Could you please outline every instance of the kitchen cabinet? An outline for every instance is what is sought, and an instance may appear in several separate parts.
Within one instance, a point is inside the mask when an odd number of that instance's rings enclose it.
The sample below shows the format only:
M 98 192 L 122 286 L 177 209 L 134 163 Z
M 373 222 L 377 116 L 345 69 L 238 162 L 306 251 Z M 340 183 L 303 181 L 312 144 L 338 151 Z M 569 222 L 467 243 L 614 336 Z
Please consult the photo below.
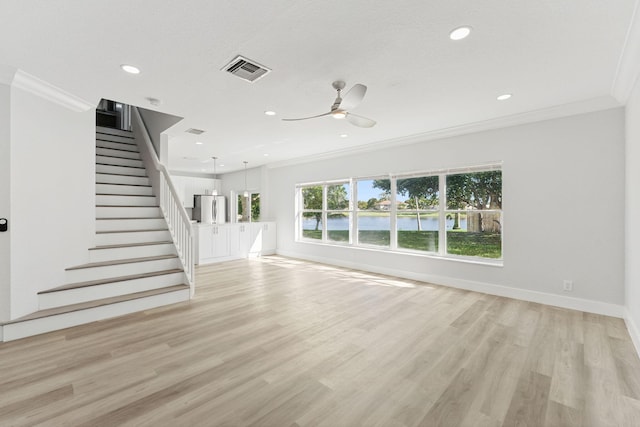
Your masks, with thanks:
M 257 257 L 263 255 L 274 254 L 276 249 L 276 222 L 259 222 L 257 223 L 236 223 L 217 225 L 209 225 L 197 224 L 193 227 L 198 230 L 195 234 L 197 240 L 196 245 L 197 250 L 196 259 L 198 264 L 205 264 L 249 257 Z
M 259 222 L 255 223 L 251 223 L 251 240 L 250 254 L 262 255 L 269 254 L 274 254 L 276 249 L 276 226 L 275 222 Z
M 201 260 L 221 258 L 228 257 L 230 253 L 229 240 L 229 231 L 228 227 L 215 225 L 207 226 L 198 226 L 197 241 L 198 254 L 197 258 Z

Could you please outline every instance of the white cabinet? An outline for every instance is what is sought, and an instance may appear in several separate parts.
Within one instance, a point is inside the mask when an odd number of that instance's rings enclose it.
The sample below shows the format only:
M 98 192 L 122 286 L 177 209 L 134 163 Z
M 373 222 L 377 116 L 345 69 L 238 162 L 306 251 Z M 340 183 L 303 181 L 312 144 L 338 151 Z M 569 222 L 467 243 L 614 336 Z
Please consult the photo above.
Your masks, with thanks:
M 196 247 L 198 251 L 196 258 L 199 264 L 203 264 L 264 255 L 275 253 L 276 245 L 276 222 L 260 222 L 258 223 L 239 223 L 219 225 L 206 225 L 198 224 L 193 227 L 198 230 L 195 234 L 197 240 Z
M 247 257 L 250 251 L 251 245 L 251 235 L 252 237 L 251 228 L 251 224 L 247 223 L 241 223 L 237 224 L 238 232 L 238 253 L 240 257 L 245 258 Z
M 198 258 L 201 264 L 205 260 L 228 257 L 230 253 L 229 240 L 229 231 L 228 227 L 215 225 L 207 226 L 199 226 L 197 235 L 198 237 Z
M 256 223 L 251 223 L 251 246 L 249 251 L 250 255 L 256 256 L 275 253 L 276 247 L 276 222 L 258 222 Z

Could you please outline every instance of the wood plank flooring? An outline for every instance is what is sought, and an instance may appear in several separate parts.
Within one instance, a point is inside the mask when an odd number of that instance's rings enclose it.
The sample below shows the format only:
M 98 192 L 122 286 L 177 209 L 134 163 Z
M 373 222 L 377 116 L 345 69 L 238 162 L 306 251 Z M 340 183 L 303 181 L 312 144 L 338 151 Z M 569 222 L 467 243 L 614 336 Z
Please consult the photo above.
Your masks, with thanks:
M 640 362 L 622 320 L 400 279 L 278 257 L 267 257 L 200 267 L 197 272 L 197 296 L 193 301 L 7 343 L 0 344 L 0 426 L 441 426 L 640 426 Z

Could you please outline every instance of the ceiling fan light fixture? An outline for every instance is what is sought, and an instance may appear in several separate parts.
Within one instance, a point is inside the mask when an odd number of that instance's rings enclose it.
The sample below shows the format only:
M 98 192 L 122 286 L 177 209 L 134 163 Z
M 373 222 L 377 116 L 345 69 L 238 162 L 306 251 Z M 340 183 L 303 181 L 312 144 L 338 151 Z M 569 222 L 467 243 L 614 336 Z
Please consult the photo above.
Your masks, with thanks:
M 336 110 L 331 113 L 331 114 L 333 118 L 338 119 L 344 119 L 346 116 L 347 115 L 345 111 L 341 110 Z
M 457 41 L 465 38 L 469 35 L 471 31 L 471 27 L 466 26 L 462 26 L 457 28 L 456 28 L 450 32 L 449 36 L 451 40 Z
M 132 74 L 138 74 L 140 73 L 140 69 L 134 66 L 127 64 L 121 64 L 121 69 L 126 72 Z

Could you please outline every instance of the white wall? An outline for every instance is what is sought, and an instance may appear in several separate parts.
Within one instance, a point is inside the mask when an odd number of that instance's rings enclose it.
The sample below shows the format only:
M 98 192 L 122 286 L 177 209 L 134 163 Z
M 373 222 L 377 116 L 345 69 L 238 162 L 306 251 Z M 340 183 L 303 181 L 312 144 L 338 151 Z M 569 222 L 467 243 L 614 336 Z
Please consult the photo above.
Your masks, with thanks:
M 10 170 L 10 85 L 0 82 L 0 218 L 7 218 L 9 221 L 9 230 L 12 231 L 12 224 L 10 212 L 10 181 L 11 179 Z M 11 232 L 0 233 L 0 322 L 8 320 L 10 316 L 10 244 Z
M 278 253 L 419 279 L 535 301 L 622 316 L 624 296 L 624 109 L 616 109 L 391 148 L 273 169 L 269 173 L 270 206 L 278 224 Z M 503 160 L 504 266 L 499 267 L 387 252 L 294 242 L 294 188 L 297 183 L 474 165 Z M 574 292 L 561 292 L 563 279 L 574 280 Z
M 161 133 L 183 119 L 184 118 L 138 107 L 139 112 L 149 133 L 150 138 L 155 149 L 159 159 L 164 160 L 162 149 L 162 145 L 167 146 L 161 142 Z
M 626 228 L 626 249 L 625 253 L 626 267 L 625 287 L 626 293 L 627 323 L 630 332 L 635 341 L 636 347 L 640 352 L 640 336 L 638 327 L 640 327 L 640 250 L 638 246 L 640 242 L 640 116 L 640 80 L 637 80 L 633 91 L 626 108 Z
M 88 249 L 93 246 L 95 229 L 95 110 L 91 109 L 80 114 L 14 87 L 11 90 L 11 236 L 11 318 L 16 318 L 37 310 L 37 291 L 66 284 L 65 268 L 88 262 Z

